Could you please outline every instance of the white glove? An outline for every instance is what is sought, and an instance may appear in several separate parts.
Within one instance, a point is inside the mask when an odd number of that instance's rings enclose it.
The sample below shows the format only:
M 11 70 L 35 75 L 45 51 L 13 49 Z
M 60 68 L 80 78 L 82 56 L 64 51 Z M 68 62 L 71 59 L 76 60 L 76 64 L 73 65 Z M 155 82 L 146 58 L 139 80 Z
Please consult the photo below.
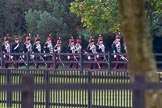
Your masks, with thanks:
M 22 55 L 22 58 L 25 58 L 25 55 Z
M 46 55 L 43 56 L 46 57 Z
M 10 56 L 11 59 L 13 59 L 13 56 Z
M 3 55 L 4 59 L 6 56 L 7 55 Z
M 84 53 L 87 54 L 87 52 Z
M 99 58 L 99 55 L 97 55 L 97 58 Z
M 104 57 L 105 62 L 107 60 L 105 56 Z
M 114 55 L 114 59 L 115 58 L 118 56 Z
M 126 58 L 123 56 L 121 56 L 121 59 L 124 60 Z
M 70 58 L 70 56 L 67 56 L 68 61 Z
M 56 57 L 56 61 L 57 60 L 60 58 Z
M 30 55 L 31 59 L 35 58 L 34 57 L 34 55 Z
M 88 60 L 92 59 L 90 58 L 92 57 L 88 56 Z

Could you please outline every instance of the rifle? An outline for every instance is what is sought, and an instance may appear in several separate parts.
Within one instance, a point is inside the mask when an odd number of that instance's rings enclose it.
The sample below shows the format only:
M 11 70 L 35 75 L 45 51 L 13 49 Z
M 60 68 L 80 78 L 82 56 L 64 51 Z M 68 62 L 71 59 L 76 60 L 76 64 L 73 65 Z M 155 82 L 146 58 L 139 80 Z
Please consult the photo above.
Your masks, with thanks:
M 95 60 L 97 64 L 99 69 L 101 69 L 101 67 L 96 58 L 95 56 L 94 60 Z M 86 55 L 89 56 L 87 52 L 84 50 L 83 50 Z
M 122 57 L 120 58 L 126 61 L 127 61 L 129 60 L 125 57 L 120 55 Z
M 30 58 L 32 59 L 35 66 L 36 66 L 36 62 L 35 62 L 34 58 Z
M 23 58 L 21 57 L 23 56 L 18 57 L 23 61 L 23 62 L 27 67 L 27 65 Z
M 15 60 L 14 62 L 13 57 L 12 59 L 10 55 L 9 58 L 12 62 L 13 60 L 14 65 L 15 64 Z
M 101 69 L 101 67 L 96 58 L 95 56 L 95 60 L 97 64 L 99 69 Z
M 47 67 L 47 64 L 41 55 L 40 58 L 44 63 Z
M 75 55 L 74 54 L 74 59 L 77 61 L 79 65 L 81 65 Z
M 63 62 L 59 56 L 58 58 L 61 62 L 63 66 L 65 66 Z
M 109 64 L 107 59 L 104 55 L 104 60 L 105 60 L 108 66 L 109 66 Z

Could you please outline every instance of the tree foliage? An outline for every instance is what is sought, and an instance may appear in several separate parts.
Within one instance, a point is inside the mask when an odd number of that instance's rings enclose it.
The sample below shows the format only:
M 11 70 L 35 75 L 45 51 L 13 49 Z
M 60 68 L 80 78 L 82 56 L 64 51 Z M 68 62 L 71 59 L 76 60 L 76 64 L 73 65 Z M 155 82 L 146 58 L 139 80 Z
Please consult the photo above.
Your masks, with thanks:
M 30 8 L 31 8 L 32 4 L 31 0 L 23 0 L 23 3 L 22 0 L 1 0 L 0 3 L 0 30 L 3 32 L 0 32 L 0 35 L 6 34 L 7 33 L 11 35 L 15 35 L 22 34 L 26 29 L 24 16 L 24 12 Z
M 71 5 L 71 12 L 75 13 L 78 17 L 81 17 L 81 20 L 84 26 L 93 32 L 97 34 L 100 33 L 121 31 L 119 30 L 121 29 L 120 24 L 119 15 L 117 1 L 119 0 L 75 0 L 75 2 L 72 2 Z M 149 21 L 149 25 L 151 29 L 151 33 L 152 32 L 158 29 L 160 31 L 161 31 L 162 15 L 162 8 L 161 10 L 162 5 L 162 1 L 160 0 L 145 0 L 145 10 L 147 17 Z
M 79 21 L 75 14 L 70 13 L 69 8 L 69 1 L 65 0 L 35 0 L 35 8 L 28 10 L 25 14 L 26 23 L 27 23 L 28 32 L 30 32 L 35 35 L 38 34 L 42 35 L 43 36 L 47 36 L 48 34 L 52 34 L 56 36 L 56 37 L 61 36 L 69 36 L 76 33 L 76 27 Z
M 119 31 L 120 29 L 119 18 L 116 18 L 117 15 L 118 17 L 117 1 L 115 0 L 85 0 L 81 1 L 77 0 L 76 1 L 71 3 L 71 12 L 76 13 L 77 16 L 80 17 L 81 17 L 81 22 L 83 23 L 84 27 L 88 28 L 91 32 L 98 33 L 98 34 L 103 33 L 107 33 L 109 31 Z
M 151 34 L 156 34 L 154 35 L 158 36 L 162 35 L 162 1 L 160 0 L 146 0 L 145 2 L 145 6 L 146 16 L 148 20 L 150 29 L 151 30 Z

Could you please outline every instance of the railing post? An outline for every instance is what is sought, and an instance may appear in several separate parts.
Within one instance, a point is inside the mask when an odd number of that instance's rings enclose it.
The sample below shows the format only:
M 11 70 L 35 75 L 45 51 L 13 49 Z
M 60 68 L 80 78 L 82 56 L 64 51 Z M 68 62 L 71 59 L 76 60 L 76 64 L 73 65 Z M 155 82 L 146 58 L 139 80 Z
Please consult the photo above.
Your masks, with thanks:
M 34 108 L 34 89 L 33 91 L 34 83 L 34 76 L 30 75 L 24 75 L 22 79 L 22 85 L 25 85 L 27 87 L 24 87 L 28 89 L 26 91 L 22 91 L 22 108 Z
M 12 92 L 11 91 L 7 91 L 7 108 L 11 108 L 12 106 Z M 7 84 L 11 84 L 11 75 L 9 70 L 6 70 Z
M 55 71 L 56 69 L 56 52 L 54 51 L 53 57 L 54 55 L 53 62 L 53 67 Z
M 83 55 L 81 51 L 79 54 L 80 58 L 79 56 L 80 60 L 79 61 L 80 63 L 80 72 L 83 73 Z
M 89 86 L 88 93 L 88 108 L 92 108 L 92 90 Z M 90 71 L 88 71 L 88 84 L 91 85 L 92 83 L 92 72 Z
M 108 68 L 108 72 L 111 72 L 111 54 L 112 53 L 108 52 L 108 64 L 109 64 Z
M 50 94 L 48 89 L 46 89 L 46 108 L 49 108 L 50 107 L 49 103 L 50 105 Z M 50 72 L 49 74 L 50 70 L 47 70 L 45 73 L 45 83 L 48 84 L 49 84 L 49 79 L 50 77 L 49 76 Z
M 27 56 L 27 68 L 29 71 L 29 67 L 30 63 L 29 65 L 30 55 L 28 51 Z
M 1 68 L 4 68 L 4 56 L 3 58 L 4 54 L 3 56 L 3 51 L 1 51 Z
M 133 108 L 145 108 L 145 103 L 146 105 L 145 100 L 145 90 L 141 88 L 133 90 Z M 135 85 L 139 86 L 137 85 L 141 84 L 139 85 L 144 84 L 147 82 L 145 82 L 145 78 L 146 77 L 137 75 L 133 78 L 136 79 L 134 81 Z

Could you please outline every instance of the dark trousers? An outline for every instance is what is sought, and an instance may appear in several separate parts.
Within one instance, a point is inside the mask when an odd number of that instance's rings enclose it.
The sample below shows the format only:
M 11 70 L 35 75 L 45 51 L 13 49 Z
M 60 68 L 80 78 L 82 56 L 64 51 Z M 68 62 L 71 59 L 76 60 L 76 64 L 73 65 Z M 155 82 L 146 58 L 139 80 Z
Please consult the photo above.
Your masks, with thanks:
M 117 55 L 115 59 L 116 62 L 114 66 L 114 70 L 117 69 L 119 69 L 120 66 L 123 65 L 123 68 L 126 69 L 127 68 L 127 64 L 126 61 L 125 61 L 120 58 L 121 57 Z M 118 62 L 120 61 L 124 61 L 124 63 L 119 64 Z
M 72 68 L 74 63 L 71 62 L 76 61 L 75 68 L 78 69 L 79 67 L 79 57 L 76 56 L 75 58 L 72 57 L 68 60 L 70 61 L 69 66 L 69 68 Z
M 19 56 L 15 56 L 17 55 L 13 56 L 14 64 L 14 68 L 18 69 L 17 68 L 19 67 L 19 63 L 15 61 L 18 61 Z
M 4 68 L 8 68 L 8 64 L 9 63 L 5 62 L 9 60 L 9 56 L 8 55 L 4 57 Z
M 59 59 L 60 58 L 56 57 L 55 62 L 56 64 L 55 65 L 56 69 L 58 69 L 59 63 L 58 64 Z
M 68 67 L 71 68 L 73 67 L 73 65 L 72 61 L 74 61 L 74 58 L 70 57 L 69 61 L 71 62 L 69 64 Z
M 35 66 L 37 70 L 39 67 L 39 56 L 36 56 L 35 59 Z
M 80 59 L 77 55 L 76 58 L 76 62 L 77 62 L 75 66 L 76 66 L 76 69 L 80 68 L 79 67 L 79 61 Z
M 89 60 L 88 69 L 93 69 L 94 65 L 93 60 L 94 62 L 94 58 L 92 58 Z
M 99 66 L 98 67 L 99 70 L 101 68 L 102 70 L 103 64 L 101 63 L 100 62 L 104 60 L 104 57 L 99 57 L 97 58 L 98 64 Z M 100 68 L 99 67 L 100 66 Z
M 52 56 L 47 56 L 47 68 L 50 68 L 51 67 L 51 63 L 50 63 L 52 60 Z

